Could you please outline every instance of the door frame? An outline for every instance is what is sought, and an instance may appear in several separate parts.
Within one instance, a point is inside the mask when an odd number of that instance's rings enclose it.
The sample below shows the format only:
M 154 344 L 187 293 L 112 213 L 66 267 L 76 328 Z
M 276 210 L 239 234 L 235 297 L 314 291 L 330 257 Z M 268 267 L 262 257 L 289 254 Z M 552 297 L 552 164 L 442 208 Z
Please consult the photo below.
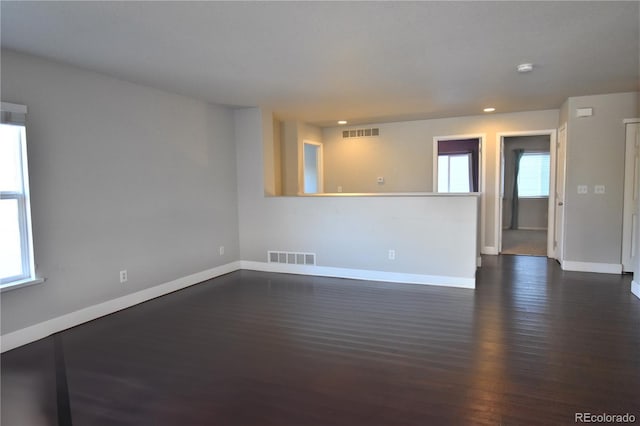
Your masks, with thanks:
M 633 210 L 639 208 L 635 205 L 638 201 L 633 198 L 638 196 L 638 166 L 636 156 L 636 140 L 630 147 L 630 129 L 629 125 L 634 124 L 640 125 L 640 118 L 636 119 L 626 119 L 622 121 L 625 127 L 625 164 L 624 177 L 623 200 L 623 227 L 622 238 L 621 263 L 623 266 L 623 272 L 635 272 L 636 266 L 637 250 L 637 212 L 635 222 L 633 219 Z M 624 257 L 627 253 L 631 256 L 627 259 Z M 630 266 L 626 264 L 630 262 Z
M 324 193 L 324 174 L 323 151 L 323 145 L 322 143 L 310 140 L 302 140 L 302 154 L 301 173 L 302 179 L 301 194 L 319 194 Z M 305 163 L 305 145 L 313 145 L 318 147 L 317 154 L 317 160 L 316 162 L 318 174 L 318 192 L 314 193 L 305 193 L 304 180 Z
M 495 240 L 498 255 L 502 250 L 502 224 L 503 216 L 502 212 L 504 195 L 503 190 L 504 156 L 504 139 L 509 137 L 530 136 L 549 136 L 550 169 L 549 186 L 547 240 L 547 257 L 552 258 L 556 258 L 554 246 L 555 224 L 555 206 L 556 184 L 556 159 L 557 129 L 544 129 L 542 130 L 500 132 L 496 133 L 496 144 L 497 148 L 496 153 L 495 206 L 494 222 Z
M 433 169 L 432 192 L 437 194 L 438 160 L 438 143 L 441 141 L 456 140 L 479 139 L 478 180 L 478 192 L 480 200 L 480 216 L 479 220 L 480 224 L 479 249 L 481 253 L 485 253 L 486 221 L 486 190 L 487 186 L 486 177 L 487 173 L 486 158 L 486 133 L 475 133 L 473 134 L 463 134 L 444 136 L 437 136 L 433 137 Z M 471 192 L 465 194 L 477 194 Z
M 554 237 L 557 232 L 558 226 L 558 212 L 561 211 L 560 225 L 560 237 L 553 242 L 558 242 L 558 244 L 554 244 L 554 257 L 561 265 L 564 260 L 565 237 L 566 223 L 566 201 L 567 197 L 566 186 L 566 180 L 567 172 L 566 168 L 568 136 L 568 125 L 565 121 L 558 129 L 558 137 L 555 151 L 556 155 L 561 144 L 560 133 L 564 135 L 562 139 L 564 155 L 564 164 L 561 165 L 562 171 L 563 181 L 558 183 L 556 175 L 556 183 L 554 187 L 555 192 L 554 209 L 558 204 L 562 203 L 562 210 L 555 209 L 554 217 Z M 562 200 L 558 200 L 558 194 L 557 190 L 558 184 L 561 183 L 563 198 Z M 558 167 L 556 167 L 553 172 L 557 173 Z M 556 157 L 556 162 L 558 161 Z

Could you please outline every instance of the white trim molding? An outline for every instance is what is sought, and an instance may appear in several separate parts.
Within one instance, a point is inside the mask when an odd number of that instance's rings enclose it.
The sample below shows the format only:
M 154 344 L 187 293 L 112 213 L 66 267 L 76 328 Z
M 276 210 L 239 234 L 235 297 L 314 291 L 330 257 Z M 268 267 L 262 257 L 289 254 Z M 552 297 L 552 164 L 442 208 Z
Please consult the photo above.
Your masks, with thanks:
M 76 311 L 12 332 L 0 336 L 0 350 L 4 352 L 46 337 L 50 335 L 76 326 L 147 301 L 167 294 L 240 269 L 240 261 L 235 261 L 162 284 L 133 293 Z
M 429 275 L 395 272 L 355 269 L 306 265 L 282 264 L 251 261 L 240 261 L 241 269 L 247 270 L 317 276 L 387 282 L 410 284 L 432 285 L 474 289 L 475 287 L 475 277 L 461 277 Z
M 583 262 L 563 260 L 561 265 L 563 270 L 569 271 L 586 272 L 602 273 L 615 274 L 622 274 L 622 264 L 599 263 L 593 262 Z
M 631 291 L 634 295 L 640 299 L 640 283 L 639 283 L 634 280 L 631 284 Z
M 25 287 L 44 283 L 47 280 L 44 278 L 30 278 L 19 281 L 17 281 L 0 285 L 0 293 L 2 293 L 16 289 Z

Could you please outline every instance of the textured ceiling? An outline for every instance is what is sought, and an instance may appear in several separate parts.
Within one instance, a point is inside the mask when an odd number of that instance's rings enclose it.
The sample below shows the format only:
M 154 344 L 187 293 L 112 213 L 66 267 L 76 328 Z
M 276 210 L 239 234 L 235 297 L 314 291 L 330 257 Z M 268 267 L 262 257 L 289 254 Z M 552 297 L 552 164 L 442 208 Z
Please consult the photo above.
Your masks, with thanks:
M 334 124 L 337 119 L 348 119 L 351 123 L 476 115 L 486 106 L 495 106 L 498 113 L 557 108 L 568 96 L 639 90 L 639 2 L 158 2 L 15 2 L 1 1 L 1 46 L 61 61 L 132 81 L 217 103 L 236 106 L 261 106 L 272 108 L 280 118 L 295 118 L 321 125 Z M 534 72 L 520 75 L 514 71 L 517 63 L 534 62 Z

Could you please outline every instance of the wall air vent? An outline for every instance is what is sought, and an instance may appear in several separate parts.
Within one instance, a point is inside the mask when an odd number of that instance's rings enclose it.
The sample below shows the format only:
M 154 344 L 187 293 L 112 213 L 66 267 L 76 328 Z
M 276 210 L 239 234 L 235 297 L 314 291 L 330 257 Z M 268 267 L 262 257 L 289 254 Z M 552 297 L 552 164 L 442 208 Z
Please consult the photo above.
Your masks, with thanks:
M 268 263 L 294 264 L 299 265 L 316 265 L 316 257 L 315 253 L 284 252 L 280 251 L 268 251 Z
M 364 137 L 379 136 L 379 128 L 370 128 L 366 129 L 358 129 L 346 130 L 342 131 L 342 138 L 355 138 Z

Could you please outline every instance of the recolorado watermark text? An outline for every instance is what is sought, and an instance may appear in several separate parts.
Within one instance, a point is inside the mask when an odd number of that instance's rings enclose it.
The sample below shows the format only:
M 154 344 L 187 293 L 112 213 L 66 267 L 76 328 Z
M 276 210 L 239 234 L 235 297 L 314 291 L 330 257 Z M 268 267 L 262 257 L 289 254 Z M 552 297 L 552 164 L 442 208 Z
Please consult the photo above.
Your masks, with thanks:
M 629 413 L 621 414 L 595 413 L 584 412 L 582 413 L 575 413 L 574 421 L 577 423 L 635 423 L 636 419 L 635 415 Z

